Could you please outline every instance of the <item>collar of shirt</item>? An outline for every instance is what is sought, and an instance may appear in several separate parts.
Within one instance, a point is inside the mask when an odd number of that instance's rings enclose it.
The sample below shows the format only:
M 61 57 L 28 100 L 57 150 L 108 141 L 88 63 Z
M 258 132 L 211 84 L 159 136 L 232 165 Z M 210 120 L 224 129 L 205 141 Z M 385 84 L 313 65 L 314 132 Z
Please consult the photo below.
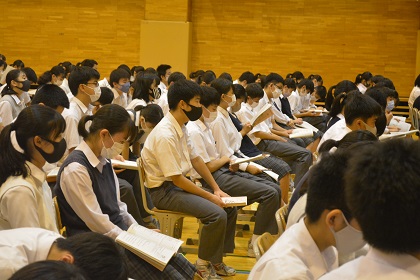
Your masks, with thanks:
M 417 276 L 420 276 L 420 261 L 412 255 L 406 254 L 391 254 L 385 253 L 372 247 L 371 248 L 365 257 L 370 258 L 378 262 L 385 263 L 392 267 L 396 267 L 402 270 L 405 270 Z
M 217 108 L 218 112 L 220 112 L 225 118 L 229 118 L 229 112 L 223 108 L 219 106 Z
M 26 161 L 26 164 L 29 168 L 30 175 L 35 179 L 36 179 L 41 186 L 44 181 L 45 181 L 46 177 L 46 175 L 44 171 L 40 169 L 32 163 L 28 161 Z
M 274 99 L 273 98 L 269 99 L 271 98 L 268 98 L 268 96 L 265 90 L 264 91 L 264 95 L 262 99 L 260 99 L 264 101 L 264 104 L 266 104 L 270 102 L 270 100 Z
M 77 96 L 73 98 L 72 101 L 73 102 L 75 102 L 79 107 L 83 113 L 83 114 L 87 114 L 85 113 L 89 110 L 88 109 L 83 103 L 83 102 L 78 99 Z
M 181 127 L 178 122 L 172 114 L 170 111 L 166 116 L 171 123 L 175 129 L 180 138 L 182 138 L 184 135 L 185 129 L 185 125 L 184 125 Z
M 165 84 L 161 81 L 160 80 L 160 84 L 157 86 L 162 90 L 167 90 L 167 88 Z
M 253 112 L 254 112 L 252 107 L 247 103 L 243 103 L 243 107 L 247 110 Z
M 111 91 L 112 91 L 114 95 L 114 99 L 116 99 L 120 97 L 120 96 L 118 92 L 115 88 L 112 88 Z
M 108 161 L 104 158 L 101 156 L 98 158 L 91 149 L 85 141 L 83 140 L 76 149 L 81 151 L 84 153 L 88 160 L 91 165 L 96 168 L 102 173 L 103 168 L 104 166 Z
M 199 119 L 195 122 L 199 128 L 204 132 L 208 130 L 209 128 L 204 122 Z
M 22 105 L 22 102 L 19 97 L 15 94 L 11 94 L 11 96 L 14 100 L 18 106 Z

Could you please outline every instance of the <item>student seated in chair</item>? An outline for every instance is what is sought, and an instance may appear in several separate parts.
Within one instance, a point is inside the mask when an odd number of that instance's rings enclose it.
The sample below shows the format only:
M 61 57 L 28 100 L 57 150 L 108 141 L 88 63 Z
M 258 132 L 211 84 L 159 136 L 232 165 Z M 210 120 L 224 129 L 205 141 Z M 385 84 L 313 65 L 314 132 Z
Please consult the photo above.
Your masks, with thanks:
M 306 209 L 306 217 L 285 231 L 265 255 L 264 254 L 251 271 L 249 279 L 317 279 L 338 266 L 338 259 L 337 252 L 345 254 L 353 252 L 363 247 L 365 243 L 361 232 L 356 221 L 351 215 L 346 203 L 344 187 L 345 182 L 343 178 L 348 165 L 349 154 L 338 152 L 324 155 L 320 162 L 310 170 L 309 184 Z
M 326 275 L 321 279 L 400 279 L 408 280 L 420 279 L 420 241 L 418 237 L 420 230 L 420 172 L 418 163 L 420 159 L 420 142 L 409 139 L 398 139 L 381 143 L 369 149 L 365 149 L 350 161 L 351 166 L 345 176 L 346 184 L 346 196 L 351 211 L 360 226 L 364 238 L 371 247 L 366 256 L 360 257 L 346 264 Z

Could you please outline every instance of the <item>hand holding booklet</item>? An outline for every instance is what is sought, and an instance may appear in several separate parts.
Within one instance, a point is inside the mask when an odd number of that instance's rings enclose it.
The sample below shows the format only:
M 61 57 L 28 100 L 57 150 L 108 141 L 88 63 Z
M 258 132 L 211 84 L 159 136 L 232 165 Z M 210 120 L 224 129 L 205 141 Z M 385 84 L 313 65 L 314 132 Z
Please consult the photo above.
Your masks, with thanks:
M 260 160 L 269 156 L 269 154 L 260 154 L 262 155 L 254 156 L 255 157 L 239 158 L 235 160 L 236 161 L 230 164 L 231 165 L 240 164 L 242 163 L 255 161 Z
M 247 196 L 241 196 L 239 197 L 221 197 L 222 201 L 226 204 L 226 207 L 241 206 L 246 206 L 247 204 Z
M 273 115 L 273 113 L 271 109 L 272 105 L 267 103 L 261 108 L 259 112 L 255 114 L 253 118 L 251 119 L 250 123 L 253 127 L 264 121 L 269 118 Z
M 128 230 L 123 232 L 116 237 L 116 242 L 152 265 L 162 272 L 172 257 L 178 250 L 182 244 L 183 241 L 146 228 L 137 224 L 133 224 Z
M 297 128 L 292 130 L 292 134 L 289 135 L 290 140 L 291 139 L 296 138 L 304 138 L 313 137 L 313 130 L 309 129 L 299 128 Z
M 122 161 L 114 159 L 111 159 L 112 166 L 113 165 L 114 165 L 120 168 L 123 168 L 133 170 L 137 170 L 138 168 L 137 162 L 135 161 L 130 161 L 128 160 Z

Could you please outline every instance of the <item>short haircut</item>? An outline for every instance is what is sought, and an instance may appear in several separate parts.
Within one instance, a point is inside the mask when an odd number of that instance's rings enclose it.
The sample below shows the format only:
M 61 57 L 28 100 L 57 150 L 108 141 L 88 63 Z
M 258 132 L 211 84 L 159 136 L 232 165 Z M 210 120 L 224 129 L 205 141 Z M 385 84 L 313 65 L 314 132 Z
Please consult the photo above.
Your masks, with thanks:
M 175 83 L 177 81 L 181 80 L 185 80 L 186 78 L 184 74 L 180 72 L 173 72 L 169 77 L 167 83 L 168 81 L 168 85 L 169 84 L 173 82 Z
M 22 71 L 26 74 L 28 81 L 29 79 L 32 83 L 36 83 L 37 81 L 37 76 L 35 72 L 32 68 L 28 67 L 24 67 L 23 69 L 22 67 Z
M 282 76 L 276 73 L 270 73 L 264 78 L 266 79 L 261 79 L 261 86 L 264 87 L 271 83 L 276 84 L 280 83 L 284 83 L 284 80 Z
M 420 143 L 411 139 L 397 139 L 379 143 L 369 149 L 364 149 L 355 157 L 351 159 L 349 169 L 345 175 L 347 199 L 352 213 L 362 229 L 364 238 L 371 246 L 387 253 L 402 254 L 420 253 L 420 240 L 418 236 L 420 229 L 420 164 Z
M 176 109 L 180 101 L 182 100 L 187 103 L 196 96 L 202 96 L 202 90 L 200 86 L 196 83 L 192 81 L 185 80 L 181 80 L 176 82 L 169 88 L 169 89 L 167 97 L 168 99 L 168 103 L 170 110 L 172 110 Z
M 324 102 L 327 94 L 327 91 L 325 86 L 316 86 L 314 89 L 317 93 L 320 98 L 320 101 Z
M 45 84 L 38 89 L 32 100 L 31 104 L 34 105 L 41 103 L 42 103 L 46 106 L 50 107 L 56 110 L 58 106 L 61 106 L 65 108 L 69 108 L 69 100 L 66 94 L 63 89 L 56 85 L 52 84 Z
M 395 87 L 393 81 L 388 78 L 384 78 L 383 80 L 377 83 L 375 83 L 375 86 L 380 86 L 388 88 L 392 90 L 395 90 Z
M 355 84 L 358 84 L 362 82 L 362 80 L 368 81 L 371 80 L 373 75 L 369 72 L 367 71 L 357 75 L 355 80 Z
M 233 78 L 232 77 L 229 73 L 225 72 L 221 73 L 223 74 L 220 74 L 218 78 L 223 78 L 228 80 L 232 82 L 233 82 Z
M 131 77 L 131 71 L 128 65 L 124 64 L 122 64 L 118 66 L 117 69 L 122 69 L 126 71 Z
M 144 117 L 145 121 L 150 123 L 154 125 L 157 125 L 161 120 L 164 116 L 162 108 L 159 105 L 155 104 L 147 104 L 146 106 L 140 105 L 137 106 L 133 109 L 136 111 L 140 111 L 140 116 Z
M 210 85 L 216 78 L 215 74 L 213 72 L 207 71 L 202 77 L 202 82 L 207 83 L 205 84 Z
M 302 72 L 298 71 L 295 71 L 292 75 L 293 78 L 297 80 L 295 81 L 300 80 L 301 80 L 305 78 Z
M 355 130 L 346 134 L 341 140 L 337 140 L 329 139 L 322 143 L 320 147 L 319 148 L 319 153 L 328 152 L 334 147 L 338 148 L 343 149 L 347 148 L 355 143 L 366 141 L 376 142 L 379 139 L 374 134 L 369 131 L 365 130 Z
M 52 82 L 52 75 L 56 75 L 54 76 L 59 77 L 65 78 L 65 69 L 62 67 L 64 66 L 55 66 L 51 68 L 51 70 L 44 72 L 38 79 L 38 84 L 41 85 L 43 85 Z
M 309 222 L 314 223 L 319 220 L 324 210 L 329 210 L 340 209 L 349 221 L 352 217 L 346 203 L 345 194 L 345 181 L 343 177 L 348 166 L 348 159 L 351 154 L 344 151 L 337 151 L 331 154 L 325 153 L 318 164 L 314 165 L 310 170 L 308 181 L 308 189 L 307 202 L 305 212 Z
M 296 89 L 296 85 L 295 81 L 291 78 L 287 78 L 285 79 L 283 84 L 289 88 L 293 89 L 294 90 Z
M 30 280 L 34 279 L 41 280 L 50 280 L 54 279 L 69 280 L 85 280 L 89 279 L 84 275 L 87 274 L 76 266 L 72 264 L 61 261 L 46 260 L 44 261 L 38 261 L 27 265 L 15 272 L 9 280 Z
M 254 83 L 255 81 L 255 77 L 253 73 L 249 71 L 245 71 L 247 72 L 242 73 L 238 79 L 240 82 L 245 81 L 247 81 L 247 84 Z
M 102 105 L 102 106 L 107 104 L 111 104 L 114 99 L 114 94 L 111 89 L 110 89 L 107 87 L 101 87 L 101 95 L 97 101 L 98 102 Z
M 245 101 L 247 98 L 247 94 L 245 89 L 242 85 L 238 84 L 234 84 L 233 87 L 233 91 L 235 95 L 236 99 L 242 99 L 242 97 Z
M 381 75 L 376 75 L 372 77 L 371 76 L 371 80 L 375 85 L 381 82 L 385 79 L 385 77 Z
M 202 86 L 202 92 L 203 92 L 200 102 L 206 108 L 213 104 L 218 106 L 219 105 L 221 100 L 221 96 L 214 87 Z
M 23 61 L 21 60 L 15 60 L 12 65 L 13 67 L 15 66 L 19 69 L 21 69 L 25 67 L 25 65 Z
M 379 103 L 384 110 L 387 105 L 387 96 L 381 91 L 379 87 L 375 86 L 376 87 L 372 87 L 366 90 L 365 94 L 368 96 L 369 96 Z
M 84 66 L 92 68 L 96 65 L 98 65 L 98 62 L 92 59 L 86 59 L 81 62 L 77 64 L 79 65 L 76 66 Z
M 82 84 L 87 84 L 89 80 L 94 79 L 98 79 L 99 81 L 100 76 L 99 72 L 96 70 L 90 67 L 86 66 L 79 66 L 81 67 L 76 67 L 70 74 L 69 78 L 68 79 L 69 87 L 71 91 L 74 96 L 77 96 L 79 87 Z
M 307 91 L 310 93 L 312 93 L 314 90 L 314 85 L 312 81 L 313 80 L 307 79 L 302 79 L 297 85 L 298 88 L 303 88 L 301 87 L 305 86 Z
M 246 90 L 247 96 L 251 98 L 251 99 L 256 98 L 262 98 L 264 95 L 264 91 L 260 84 L 254 83 L 250 83 L 252 84 L 248 84 L 245 90 Z
M 166 75 L 166 72 L 167 70 L 173 68 L 169 65 L 165 64 L 163 64 L 159 65 L 156 69 L 157 73 L 159 77 L 160 79 L 161 77 Z
M 123 78 L 130 79 L 131 73 L 126 71 L 125 69 L 119 68 L 114 70 L 113 70 L 110 75 L 110 80 L 109 82 L 111 87 L 114 88 L 114 83 L 120 84 L 119 83 L 120 79 L 125 79 Z
M 206 72 L 203 70 L 198 70 L 194 72 L 192 72 L 190 73 L 189 78 L 192 79 L 198 78 L 198 77 L 203 75 Z
M 347 125 L 351 125 L 355 119 L 360 118 L 365 122 L 370 118 L 375 116 L 379 117 L 382 113 L 382 109 L 378 102 L 369 96 L 356 92 L 347 102 L 344 108 L 344 112 L 345 120 Z
M 107 279 L 111 280 L 120 279 L 128 279 L 127 270 L 122 253 L 114 241 L 110 238 L 101 234 L 92 232 L 87 232 L 74 235 L 66 239 L 60 238 L 56 240 L 57 247 L 61 250 L 70 252 L 74 259 L 74 264 L 85 272 L 90 279 Z
M 420 73 L 415 80 L 414 85 L 415 86 L 420 87 Z
M 216 78 L 218 79 L 213 80 L 211 84 L 211 87 L 215 88 L 218 92 L 220 95 L 225 94 L 226 94 L 233 88 L 232 86 L 233 84 L 229 80 L 221 78 Z
M 6 57 L 2 54 L 0 54 L 0 60 L 6 61 Z
M 144 70 L 144 74 L 153 74 L 158 75 L 157 71 L 153 68 L 151 67 L 148 68 Z M 160 76 L 159 79 L 160 81 Z

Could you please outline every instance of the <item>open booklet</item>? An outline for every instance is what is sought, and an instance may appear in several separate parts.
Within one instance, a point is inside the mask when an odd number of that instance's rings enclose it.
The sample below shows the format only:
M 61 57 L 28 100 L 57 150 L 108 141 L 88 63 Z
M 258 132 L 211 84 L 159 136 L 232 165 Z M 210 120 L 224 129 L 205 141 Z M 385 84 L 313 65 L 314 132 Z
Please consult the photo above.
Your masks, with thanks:
M 234 161 L 236 162 L 229 164 L 231 165 L 236 164 L 240 164 L 242 163 L 255 161 L 260 160 L 269 156 L 269 154 L 260 154 L 262 155 L 254 156 L 255 157 L 239 158 Z
M 221 197 L 222 201 L 226 204 L 226 207 L 241 206 L 246 206 L 247 204 L 247 196 L 240 196 L 238 197 Z
M 394 126 L 398 128 L 399 128 L 400 132 L 406 132 L 410 130 L 411 126 L 411 124 L 405 122 L 407 118 L 399 116 L 394 116 L 390 122 L 389 126 Z
M 382 134 L 379 138 L 380 141 L 384 141 L 396 138 L 399 138 L 414 134 L 417 132 L 419 132 L 419 130 L 409 130 L 411 131 L 401 132 L 392 132 L 389 134 Z
M 309 129 L 299 128 L 297 128 L 292 130 L 292 134 L 289 134 L 289 138 L 291 139 L 296 138 L 304 138 L 313 137 L 313 130 Z
M 162 272 L 172 257 L 179 249 L 183 242 L 183 241 L 146 228 L 137 224 L 133 224 L 128 230 L 123 232 L 116 237 L 116 242 L 125 248 L 129 250 L 161 271 Z
M 303 121 L 302 124 L 296 124 L 294 125 L 298 128 L 310 129 L 315 132 L 318 132 L 318 129 L 309 123 L 305 121 Z
M 135 161 L 128 161 L 130 160 L 121 161 L 114 159 L 111 160 L 112 165 L 114 165 L 118 167 L 119 168 L 121 168 L 133 170 L 137 170 L 138 168 L 137 162 Z
M 260 109 L 258 113 L 256 113 L 252 119 L 251 118 L 250 123 L 253 127 L 264 121 L 269 118 L 273 115 L 273 113 L 271 109 L 272 105 L 267 103 Z

